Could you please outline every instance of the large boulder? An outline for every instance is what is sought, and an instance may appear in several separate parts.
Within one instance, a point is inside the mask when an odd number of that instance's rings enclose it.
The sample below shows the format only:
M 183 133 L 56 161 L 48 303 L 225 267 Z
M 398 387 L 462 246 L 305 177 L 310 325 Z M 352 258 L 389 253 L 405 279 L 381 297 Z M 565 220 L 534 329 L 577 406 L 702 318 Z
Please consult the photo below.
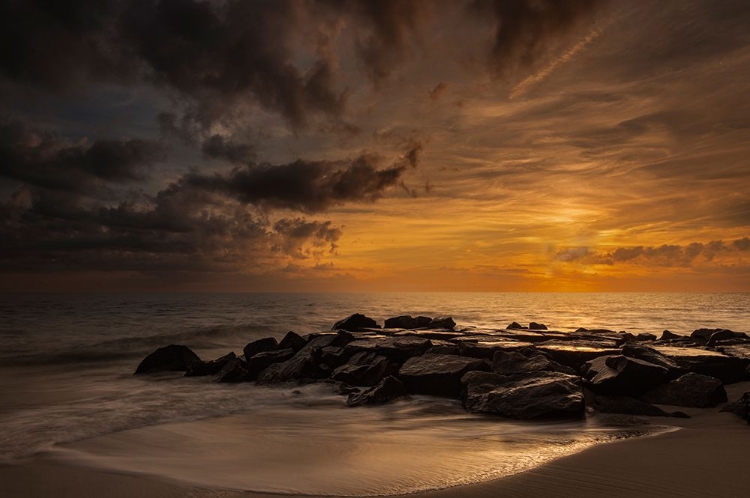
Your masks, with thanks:
M 249 379 L 249 374 L 246 363 L 239 358 L 234 358 L 226 363 L 216 376 L 215 381 L 222 383 L 234 383 L 248 381 Z
M 134 374 L 143 374 L 170 371 L 181 371 L 186 372 L 194 365 L 202 361 L 189 347 L 182 345 L 169 345 L 164 347 L 159 348 L 144 358 L 138 366 Z
M 414 356 L 418 356 L 423 354 L 433 346 L 431 340 L 423 337 L 415 336 L 395 336 L 384 338 L 373 338 L 361 339 L 350 342 L 345 347 L 346 352 L 350 355 L 363 352 L 366 353 L 374 353 L 385 357 L 399 364 Z
M 660 341 L 664 341 L 685 340 L 686 338 L 687 337 L 681 335 L 675 334 L 668 330 L 664 330 L 658 340 Z
M 750 424 L 750 392 L 746 392 L 736 401 L 728 404 L 724 406 L 721 410 L 723 412 L 731 412 L 745 420 Z
M 492 372 L 502 375 L 527 374 L 539 371 L 555 371 L 575 375 L 576 373 L 572 368 L 562 365 L 550 359 L 543 354 L 533 349 L 527 349 L 516 351 L 495 351 L 492 364 Z
M 384 323 L 384 328 L 389 329 L 415 329 L 419 327 L 418 320 L 410 315 L 401 315 L 403 316 L 394 317 L 386 319 Z
M 456 325 L 455 321 L 450 317 L 436 317 L 438 318 L 433 318 L 430 322 L 426 327 L 430 329 L 440 329 L 453 330 Z
M 328 377 L 330 373 L 329 368 L 321 368 L 321 350 L 326 347 L 342 347 L 353 340 L 353 336 L 344 330 L 334 334 L 324 334 L 313 338 L 291 358 L 283 362 L 273 364 L 258 374 L 258 384 L 289 382 L 304 379 L 319 379 Z
M 483 359 L 492 360 L 496 352 L 501 351 L 516 351 L 533 347 L 532 343 L 512 340 L 492 340 L 494 341 L 485 340 L 477 341 L 460 340 L 456 341 L 460 355 Z
M 534 322 L 530 322 L 529 326 L 529 330 L 548 330 L 548 328 L 545 324 L 541 323 Z
M 379 405 L 407 395 L 407 390 L 401 381 L 392 376 L 388 376 L 375 386 L 361 393 L 353 393 L 348 396 L 347 405 L 351 407 L 366 405 Z
M 333 325 L 332 330 L 358 331 L 363 329 L 380 328 L 374 319 L 368 317 L 363 314 L 357 313 L 337 322 Z
M 506 327 L 506 330 L 524 330 L 528 328 L 526 327 L 525 327 L 514 321 Z
M 551 340 L 536 344 L 537 349 L 551 357 L 554 361 L 572 368 L 578 371 L 584 363 L 591 360 L 604 355 L 612 355 L 619 354 L 620 350 L 610 340 L 597 340 L 578 339 L 574 340 Z
M 645 361 L 621 355 L 611 355 L 597 358 L 586 363 L 582 370 L 587 380 L 587 385 L 595 392 L 599 394 L 609 394 L 625 396 L 638 396 L 664 382 L 668 379 L 668 370 L 661 366 Z
M 750 358 L 725 355 L 720 352 L 692 347 L 656 346 L 653 348 L 672 360 L 687 371 L 718 378 L 725 384 L 729 384 L 750 379 L 748 368 L 750 364 Z
M 684 375 L 687 371 L 670 358 L 664 355 L 655 349 L 638 344 L 624 344 L 621 350 L 623 355 L 629 357 L 641 360 L 664 367 L 668 370 L 669 379 L 674 379 Z
M 293 331 L 289 331 L 279 343 L 276 349 L 282 350 L 287 349 L 291 349 L 296 352 L 302 349 L 307 343 L 305 339 Z
M 273 351 L 267 351 L 255 354 L 249 359 L 247 361 L 248 378 L 251 380 L 255 380 L 261 372 L 273 364 L 286 361 L 292 358 L 295 354 L 294 350 L 290 348 Z
M 246 360 L 258 353 L 270 351 L 277 349 L 278 343 L 276 339 L 271 337 L 256 340 L 249 343 L 243 348 L 243 352 Z
M 582 418 L 584 414 L 584 396 L 580 377 L 557 372 L 540 371 L 526 376 L 506 376 L 495 374 L 470 373 L 462 379 L 465 389 L 462 402 L 466 410 L 475 413 L 488 413 L 516 419 Z
M 387 376 L 394 373 L 398 369 L 398 365 L 391 362 L 388 358 L 372 353 L 361 352 L 356 354 L 345 364 L 340 366 L 334 370 L 331 378 L 336 381 L 343 382 L 350 385 L 357 386 L 374 386 Z
M 201 361 L 196 363 L 192 363 L 185 374 L 186 377 L 215 375 L 231 360 L 236 358 L 235 352 L 231 352 L 219 358 L 207 362 Z
M 468 372 L 477 370 L 486 371 L 490 369 L 488 363 L 482 360 L 454 355 L 432 354 L 427 354 L 420 356 L 416 356 L 409 359 L 399 369 L 398 376 L 405 384 L 410 393 L 427 394 L 451 397 L 459 397 L 461 390 L 461 377 Z
M 677 379 L 657 387 L 643 395 L 641 399 L 648 403 L 700 408 L 713 407 L 727 401 L 727 394 L 721 381 L 715 378 L 690 372 Z

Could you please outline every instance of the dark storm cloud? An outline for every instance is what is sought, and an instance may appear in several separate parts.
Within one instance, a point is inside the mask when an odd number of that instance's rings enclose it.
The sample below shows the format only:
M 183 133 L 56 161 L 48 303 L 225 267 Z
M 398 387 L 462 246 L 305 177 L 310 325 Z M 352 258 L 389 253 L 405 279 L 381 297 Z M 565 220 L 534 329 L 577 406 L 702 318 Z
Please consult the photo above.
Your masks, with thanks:
M 248 204 L 310 212 L 318 212 L 349 202 L 372 202 L 380 198 L 388 188 L 398 184 L 407 168 L 418 166 L 422 146 L 415 142 L 406 153 L 389 167 L 377 170 L 377 156 L 362 155 L 350 161 L 313 161 L 299 160 L 285 165 L 254 164 L 241 168 L 237 168 L 226 174 L 205 175 L 198 173 L 189 174 L 181 182 L 187 186 L 224 194 Z
M 255 155 L 255 148 L 246 143 L 236 142 L 225 138 L 219 135 L 213 135 L 202 143 L 202 151 L 205 156 L 212 159 L 221 159 L 233 163 L 246 163 L 252 160 Z
M 155 198 L 139 203 L 123 202 L 115 206 L 88 203 L 82 204 L 71 198 L 37 191 L 30 207 L 7 204 L 0 205 L 0 268 L 6 271 L 98 270 L 103 271 L 173 271 L 177 270 L 206 271 L 227 271 L 269 269 L 290 259 L 317 258 L 319 254 L 333 251 L 342 232 L 329 222 L 309 221 L 298 218 L 278 220 L 274 225 L 260 217 L 255 216 L 242 207 L 198 190 L 170 188 L 159 193 Z
M 19 85 L 28 84 L 48 90 L 72 89 L 86 81 L 132 84 L 139 81 L 147 81 L 168 89 L 188 102 L 195 121 L 205 125 L 221 117 L 239 100 L 251 98 L 265 108 L 279 112 L 294 126 L 303 126 L 312 112 L 336 117 L 343 109 L 343 95 L 334 88 L 332 61 L 321 57 L 307 70 L 300 70 L 292 63 L 291 38 L 299 32 L 305 3 L 291 0 L 249 2 L 237 0 L 221 2 L 204 2 L 192 0 L 94 1 L 23 1 L 4 0 L 0 5 L 0 76 Z
M 594 12 L 605 3 L 605 0 L 475 0 L 470 4 L 471 10 L 478 15 L 491 17 L 496 23 L 493 45 L 491 51 L 491 65 L 498 74 L 505 74 L 518 68 L 527 68 L 534 65 L 539 59 L 547 55 L 550 49 L 556 47 L 570 33 L 583 22 L 591 19 Z
M 98 140 L 89 146 L 83 145 L 73 145 L 51 132 L 33 129 L 20 122 L 0 123 L 0 176 L 38 187 L 68 192 L 79 192 L 90 191 L 105 182 L 122 183 L 144 180 L 152 163 L 166 160 L 166 150 L 158 142 L 134 139 L 128 140 Z

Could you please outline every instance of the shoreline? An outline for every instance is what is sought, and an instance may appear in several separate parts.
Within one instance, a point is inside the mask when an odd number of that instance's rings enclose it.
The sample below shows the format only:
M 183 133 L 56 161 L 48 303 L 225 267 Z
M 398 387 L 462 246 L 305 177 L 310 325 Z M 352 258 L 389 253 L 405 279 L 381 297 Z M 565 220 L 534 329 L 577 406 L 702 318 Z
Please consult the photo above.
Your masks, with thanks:
M 750 428 L 745 421 L 729 413 L 720 413 L 717 408 L 689 410 L 691 419 L 670 419 L 650 418 L 650 422 L 673 426 L 680 429 L 650 436 L 630 438 L 596 445 L 517 474 L 489 481 L 409 494 L 419 498 L 525 497 L 530 498 L 553 496 L 557 498 L 578 497 L 590 494 L 611 498 L 667 497 L 743 496 L 750 484 L 743 455 L 750 441 Z M 0 467 L 0 498 L 37 498 L 56 496 L 61 498 L 86 497 L 122 498 L 136 496 L 147 498 L 267 498 L 285 496 L 308 498 L 308 495 L 288 495 L 204 488 L 190 485 L 155 476 L 97 469 L 42 457 L 27 463 Z M 728 386 L 731 401 L 750 388 L 750 381 Z

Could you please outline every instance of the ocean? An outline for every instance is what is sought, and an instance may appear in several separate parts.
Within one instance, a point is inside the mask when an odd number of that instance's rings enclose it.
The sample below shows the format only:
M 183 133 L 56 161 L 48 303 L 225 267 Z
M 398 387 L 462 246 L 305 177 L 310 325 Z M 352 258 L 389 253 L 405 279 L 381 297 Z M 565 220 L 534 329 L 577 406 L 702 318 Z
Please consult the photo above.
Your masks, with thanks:
M 178 374 L 133 377 L 132 373 L 142 358 L 158 347 L 173 343 L 189 345 L 202 359 L 212 359 L 233 350 L 239 355 L 245 343 L 269 335 L 280 339 L 290 329 L 302 334 L 327 330 L 338 320 L 358 311 L 379 320 L 403 314 L 453 317 L 460 329 L 491 331 L 512 323 L 545 322 L 552 330 L 571 331 L 581 327 L 657 333 L 665 329 L 685 335 L 700 327 L 750 331 L 750 294 L 585 293 L 227 294 L 21 294 L 0 296 L 0 465 L 17 465 L 36 458 L 51 458 L 118 471 L 153 475 L 200 486 L 268 492 L 350 496 L 400 494 L 477 482 L 509 475 L 590 446 L 629 436 L 668 430 L 668 419 L 663 427 L 616 427 L 597 419 L 560 423 L 526 423 L 467 414 L 456 401 L 420 396 L 375 408 L 350 408 L 326 385 L 261 387 L 246 383 L 234 385 L 216 384 L 204 377 L 183 378 Z

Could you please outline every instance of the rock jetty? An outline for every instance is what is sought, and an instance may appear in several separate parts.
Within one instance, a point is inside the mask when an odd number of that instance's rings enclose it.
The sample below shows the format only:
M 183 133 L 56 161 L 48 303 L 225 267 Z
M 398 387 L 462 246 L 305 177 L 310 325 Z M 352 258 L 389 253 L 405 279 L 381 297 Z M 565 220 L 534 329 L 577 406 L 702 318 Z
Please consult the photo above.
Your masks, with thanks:
M 290 383 L 326 382 L 334 386 L 350 406 L 382 404 L 411 395 L 430 395 L 459 399 L 466 411 L 519 419 L 563 419 L 584 417 L 588 411 L 637 415 L 686 417 L 682 411 L 666 411 L 656 404 L 680 407 L 714 407 L 728 400 L 724 385 L 750 379 L 750 336 L 723 329 L 698 329 L 689 336 L 681 336 L 665 330 L 660 336 L 649 332 L 633 333 L 581 328 L 571 333 L 550 330 L 546 325 L 533 322 L 526 326 L 515 322 L 499 330 L 457 329 L 452 317 L 398 316 L 386 319 L 382 327 L 373 319 L 359 312 L 339 321 L 328 331 L 302 336 L 290 331 L 283 339 L 263 338 L 244 345 L 242 357 L 232 352 L 211 361 L 203 361 L 185 345 L 171 345 L 155 350 L 138 365 L 135 375 L 182 370 L 186 376 L 209 376 L 216 382 L 252 382 L 268 385 Z M 724 409 L 748 419 L 750 393 Z

